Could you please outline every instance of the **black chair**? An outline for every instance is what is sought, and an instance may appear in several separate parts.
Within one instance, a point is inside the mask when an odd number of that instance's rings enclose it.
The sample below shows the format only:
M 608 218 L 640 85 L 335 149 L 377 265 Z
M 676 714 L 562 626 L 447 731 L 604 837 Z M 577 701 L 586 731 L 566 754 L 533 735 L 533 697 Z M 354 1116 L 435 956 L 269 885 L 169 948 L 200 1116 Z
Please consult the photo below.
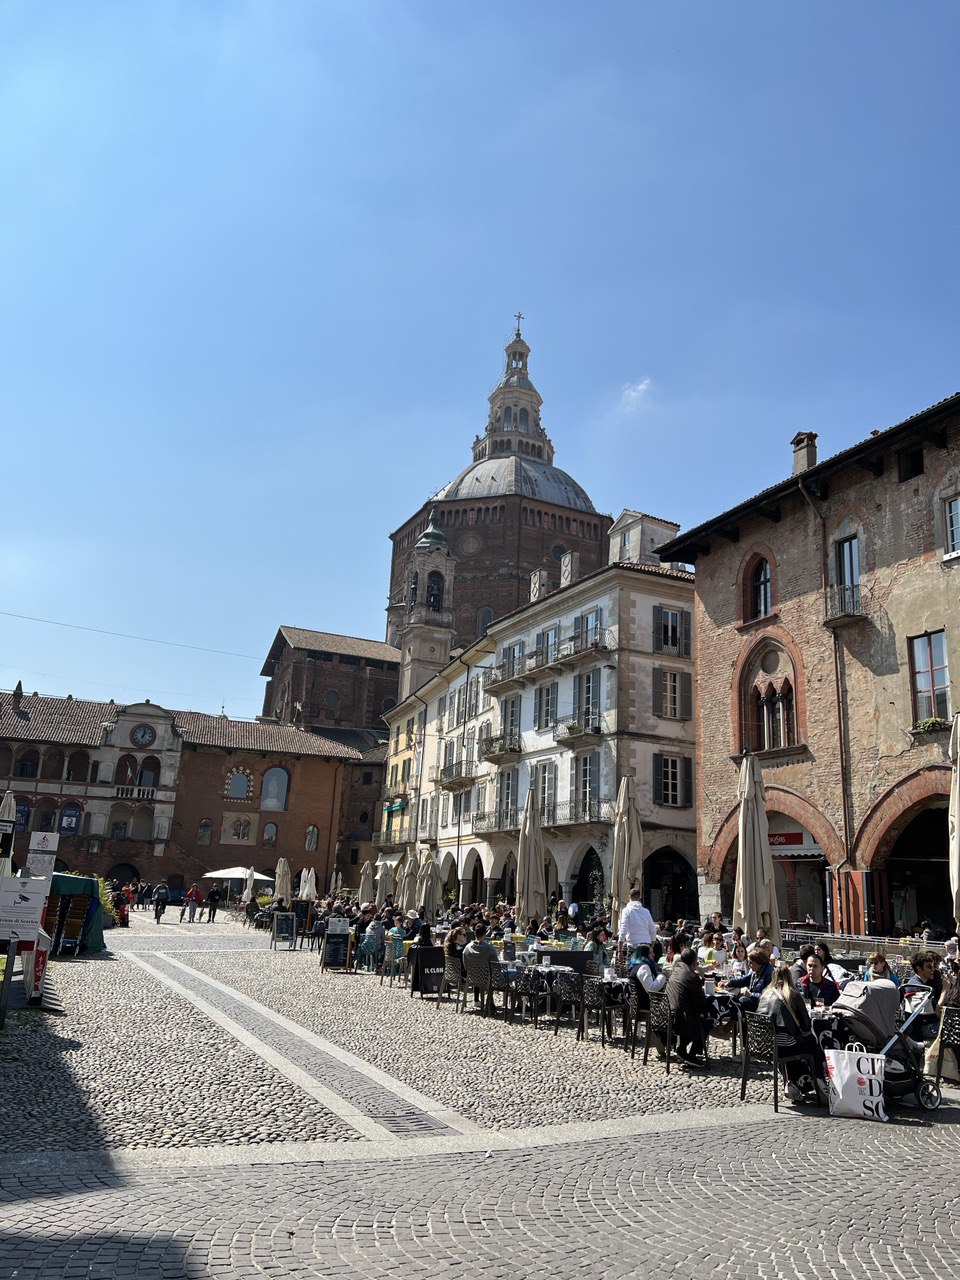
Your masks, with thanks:
M 455 993 L 456 1000 L 455 1004 L 458 1008 L 464 983 L 463 968 L 460 957 L 455 955 L 445 955 L 444 969 L 437 995 L 437 1008 L 439 1009 L 445 994 L 449 995 L 451 988 Z
M 547 994 L 547 989 L 545 985 L 540 979 L 537 966 L 524 966 L 518 970 L 514 984 L 514 1010 L 519 1009 L 521 1020 L 525 1007 L 529 1006 L 535 1030 L 538 1026 L 540 1002 L 544 1000 Z
M 580 1038 L 586 1039 L 590 1012 L 596 1013 L 600 1024 L 601 1044 L 605 1046 L 607 1034 L 613 1039 L 612 1017 L 624 1008 L 617 1002 L 610 1000 L 602 979 L 598 977 L 588 976 L 584 978 L 583 993 L 583 1012 Z M 626 1016 L 625 1018 L 625 1035 L 626 1033 Z
M 492 962 L 490 968 L 491 1008 L 495 1011 L 496 1007 L 495 994 L 500 991 L 503 997 L 502 1008 L 505 1020 L 513 1021 L 515 977 L 511 972 L 511 966 L 503 962 Z
M 745 1098 L 747 1078 L 751 1060 L 768 1061 L 772 1063 L 774 1112 L 778 1112 L 780 1072 L 775 1023 L 767 1015 L 748 1011 L 744 1016 L 743 1029 L 743 1061 L 740 1096 L 741 1102 Z
M 554 982 L 552 993 L 555 1005 L 554 1035 L 558 1035 L 560 1022 L 564 1007 L 567 1006 L 575 1017 L 578 1030 L 578 1039 L 583 1016 L 583 994 L 585 978 L 583 974 L 570 970 L 558 969 Z
M 649 993 L 649 1009 L 646 1019 L 646 1035 L 644 1044 L 643 1065 L 647 1065 L 650 1047 L 655 1037 L 658 1040 L 665 1054 L 665 1067 L 668 1075 L 670 1070 L 673 1035 L 672 1012 L 667 995 L 663 992 Z
M 944 1007 L 939 1032 L 939 1049 L 937 1057 L 936 1084 L 939 1089 L 941 1079 L 945 1049 L 952 1048 L 960 1064 L 960 1009 L 953 1007 Z
M 466 972 L 461 992 L 461 1000 L 460 1013 L 466 1012 L 469 994 L 471 990 L 478 996 L 481 1016 L 486 1017 L 490 1011 L 494 1009 L 491 964 L 482 956 L 465 953 L 463 958 Z

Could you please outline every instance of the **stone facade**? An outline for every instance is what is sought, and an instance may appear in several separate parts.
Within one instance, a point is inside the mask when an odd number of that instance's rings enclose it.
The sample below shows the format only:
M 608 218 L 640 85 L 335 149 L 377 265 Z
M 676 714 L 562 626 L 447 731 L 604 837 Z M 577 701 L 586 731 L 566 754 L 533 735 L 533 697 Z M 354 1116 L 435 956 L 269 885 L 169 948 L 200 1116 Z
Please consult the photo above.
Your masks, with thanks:
M 756 750 L 762 762 L 777 868 L 781 915 L 792 920 L 810 913 L 849 931 L 884 931 L 925 918 L 949 928 L 945 873 L 948 770 L 946 729 L 918 733 L 916 723 L 938 713 L 948 721 L 955 704 L 951 677 L 959 662 L 956 536 L 960 488 L 960 400 L 955 397 L 818 465 L 811 432 L 795 438 L 795 473 L 790 479 L 660 548 L 665 559 L 696 561 L 696 619 L 699 860 L 705 895 L 730 906 L 736 861 L 738 763 L 744 749 Z M 922 654 L 940 650 L 946 652 L 937 706 L 916 692 L 924 678 Z

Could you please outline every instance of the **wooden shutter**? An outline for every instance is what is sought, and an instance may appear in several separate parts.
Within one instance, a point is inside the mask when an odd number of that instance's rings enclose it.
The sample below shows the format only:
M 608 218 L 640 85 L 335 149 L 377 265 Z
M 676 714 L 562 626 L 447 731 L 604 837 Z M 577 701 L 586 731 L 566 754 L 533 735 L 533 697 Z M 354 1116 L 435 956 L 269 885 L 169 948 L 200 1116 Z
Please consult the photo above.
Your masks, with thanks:
M 572 720 L 579 720 L 582 714 L 582 677 L 578 674 L 574 676 L 573 685 L 573 704 L 571 716 Z
M 541 729 L 544 727 L 543 718 L 543 711 L 544 689 L 538 686 L 534 691 L 534 724 L 537 729 Z
M 692 717 L 692 674 L 688 672 L 683 672 L 680 676 L 680 702 L 679 715 L 681 720 L 690 720 Z
M 555 681 L 546 687 L 545 696 L 545 714 L 546 728 L 556 723 L 558 711 L 558 682 Z
M 682 780 L 681 807 L 690 807 L 693 802 L 693 791 L 692 770 L 693 760 L 689 757 L 682 758 L 682 771 L 681 776 Z
M 663 652 L 663 608 L 656 604 L 653 608 L 653 651 L 657 653 Z
M 578 641 L 581 639 L 583 630 L 584 620 L 583 615 L 578 615 L 574 621 L 574 636 Z
M 600 669 L 597 668 L 588 674 L 588 682 L 585 692 L 584 718 L 591 725 L 599 722 L 600 710 Z
M 681 630 L 680 639 L 680 655 L 687 658 L 691 656 L 692 648 L 692 616 L 690 612 L 683 610 L 680 615 Z
M 660 752 L 653 755 L 653 796 L 655 804 L 660 805 L 663 803 L 663 756 Z
M 666 674 L 661 668 L 653 668 L 652 677 L 652 711 L 655 716 L 662 716 L 664 712 L 664 687 Z

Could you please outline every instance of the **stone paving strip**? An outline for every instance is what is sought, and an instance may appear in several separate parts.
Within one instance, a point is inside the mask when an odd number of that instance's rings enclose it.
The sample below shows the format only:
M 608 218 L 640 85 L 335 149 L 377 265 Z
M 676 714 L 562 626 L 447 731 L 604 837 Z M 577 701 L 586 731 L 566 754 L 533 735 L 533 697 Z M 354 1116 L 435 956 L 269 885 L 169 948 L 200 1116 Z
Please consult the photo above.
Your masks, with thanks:
M 369 1138 L 474 1132 L 476 1127 L 469 1120 L 438 1106 L 428 1097 L 326 1041 L 283 1016 L 166 955 L 141 953 L 128 959 L 153 973 L 247 1045 L 317 1097 Z
M 55 963 L 54 972 L 67 1014 L 54 1018 L 31 1009 L 11 1013 L 0 1041 L 0 1092 L 17 1103 L 0 1109 L 0 1149 L 3 1153 L 121 1148 L 185 1148 L 208 1145 L 228 1147 L 290 1139 L 301 1131 L 331 1141 L 358 1141 L 362 1135 L 300 1089 L 162 984 L 124 960 L 110 957 Z M 298 1127 L 293 1132 L 284 1118 L 298 1116 Z
M 456 1272 L 464 1280 L 540 1280 L 604 1276 L 690 1280 L 691 1275 L 723 1276 L 723 1280 L 920 1279 L 955 1275 L 960 1261 L 960 1189 L 949 1173 L 955 1164 L 957 1128 L 936 1120 L 886 1125 L 812 1117 L 694 1128 L 659 1143 L 644 1136 L 463 1157 L 425 1156 L 412 1163 L 356 1161 L 208 1170 L 186 1169 L 131 1175 L 102 1170 L 97 1177 L 15 1176 L 0 1169 L 0 1280 L 256 1280 L 264 1276 L 293 1280 L 356 1274 L 426 1280 Z
M 713 1041 L 714 1066 L 709 1072 L 688 1070 L 675 1063 L 669 1077 L 654 1055 L 644 1069 L 641 1050 L 634 1061 L 618 1044 L 602 1048 L 595 1028 L 586 1042 L 578 1042 L 568 1022 L 554 1038 L 552 1019 L 542 1020 L 537 1031 L 528 1023 L 507 1024 L 500 1015 L 484 1019 L 474 1012 L 455 1014 L 452 1000 L 438 1010 L 435 999 L 411 998 L 405 987 L 381 985 L 375 975 L 321 972 L 315 953 L 255 950 L 243 954 L 199 952 L 177 955 L 182 962 L 376 1066 L 487 1129 L 513 1129 L 739 1106 L 739 1062 L 731 1059 L 729 1041 Z M 756 1072 L 749 1087 L 748 1101 L 770 1099 L 769 1074 Z

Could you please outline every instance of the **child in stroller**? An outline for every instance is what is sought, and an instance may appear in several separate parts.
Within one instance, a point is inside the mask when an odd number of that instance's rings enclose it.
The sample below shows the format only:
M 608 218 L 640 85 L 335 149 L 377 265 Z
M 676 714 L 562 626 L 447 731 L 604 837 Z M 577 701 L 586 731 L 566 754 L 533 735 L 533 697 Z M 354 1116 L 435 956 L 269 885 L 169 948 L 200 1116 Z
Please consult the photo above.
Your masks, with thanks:
M 902 1101 L 930 1110 L 938 1109 L 942 1100 L 939 1088 L 924 1076 L 924 1044 L 910 1036 L 910 1029 L 922 1016 L 919 1012 L 910 1014 L 899 1027 L 900 991 L 891 980 L 875 980 L 870 982 L 853 981 L 846 984 L 830 1011 L 835 1021 L 834 1035 L 836 1048 L 862 1046 L 868 1053 L 884 1055 L 884 1098 L 890 1101 Z

